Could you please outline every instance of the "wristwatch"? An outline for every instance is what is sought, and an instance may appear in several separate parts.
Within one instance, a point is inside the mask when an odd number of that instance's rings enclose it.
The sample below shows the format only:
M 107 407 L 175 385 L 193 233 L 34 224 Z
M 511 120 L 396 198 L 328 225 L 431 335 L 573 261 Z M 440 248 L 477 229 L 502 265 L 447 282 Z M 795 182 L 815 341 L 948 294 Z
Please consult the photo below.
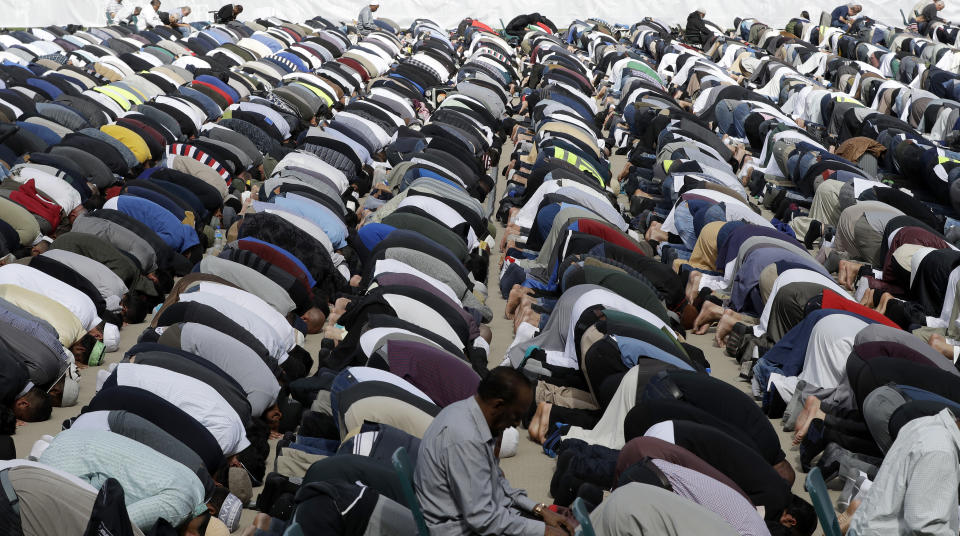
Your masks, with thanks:
M 543 512 L 546 507 L 547 509 L 547 506 L 543 503 L 539 503 L 533 508 L 532 513 L 538 516 L 539 517 L 543 517 Z

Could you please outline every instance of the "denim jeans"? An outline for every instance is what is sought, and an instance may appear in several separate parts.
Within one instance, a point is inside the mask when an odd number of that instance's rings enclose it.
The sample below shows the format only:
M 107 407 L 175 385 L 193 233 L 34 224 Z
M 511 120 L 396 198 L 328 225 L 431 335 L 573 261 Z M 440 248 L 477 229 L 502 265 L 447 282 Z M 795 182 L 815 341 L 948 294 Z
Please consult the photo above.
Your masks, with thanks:
M 339 429 L 339 425 L 340 415 L 338 406 L 339 398 L 339 393 L 359 383 L 353 375 L 348 370 L 344 370 L 335 377 L 331 385 L 330 392 L 331 408 L 334 419 Z
M 715 108 L 715 114 L 717 125 L 721 133 L 725 133 L 738 138 L 746 138 L 746 133 L 743 126 L 747 116 L 752 112 L 752 108 L 746 103 L 737 103 L 732 110 L 728 105 L 726 100 L 718 103 Z
M 770 375 L 774 373 L 780 373 L 781 369 L 777 366 L 763 358 L 759 358 L 753 368 L 754 378 L 757 385 L 763 386 L 761 402 L 761 406 L 765 411 L 771 401 L 771 393 L 774 388 L 768 387 Z
M 960 220 L 955 219 L 948 216 L 945 218 L 945 222 L 943 232 L 946 233 L 951 227 L 955 227 L 960 226 Z
M 290 446 L 308 448 L 312 450 L 321 451 L 318 453 L 336 453 L 340 445 L 340 440 L 334 440 L 314 437 L 302 436 L 298 435 L 295 443 Z
M 686 249 L 692 250 L 696 244 L 697 236 L 694 225 L 694 219 L 689 209 L 687 202 L 683 200 L 676 208 L 674 212 L 674 217 L 677 233 L 680 237 Z

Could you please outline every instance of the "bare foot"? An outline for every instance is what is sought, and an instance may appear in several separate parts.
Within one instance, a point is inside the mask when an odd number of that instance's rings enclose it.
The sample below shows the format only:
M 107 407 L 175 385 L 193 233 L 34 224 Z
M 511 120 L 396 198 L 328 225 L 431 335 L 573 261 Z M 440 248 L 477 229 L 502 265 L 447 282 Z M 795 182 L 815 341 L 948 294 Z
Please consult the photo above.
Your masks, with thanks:
M 863 306 L 867 307 L 872 308 L 874 301 L 874 289 L 868 287 L 864 294 L 859 303 Z
M 539 434 L 538 430 L 540 417 L 543 410 L 543 404 L 541 401 L 538 405 L 534 415 L 531 419 L 530 423 L 528 427 L 528 435 L 531 441 L 537 441 Z
M 323 329 L 323 338 L 333 340 L 335 347 L 342 340 L 345 334 L 345 330 L 339 328 L 334 325 L 326 325 Z
M 853 499 L 845 512 L 843 512 L 838 515 L 838 520 L 842 534 L 847 534 L 852 517 L 861 504 L 861 500 Z
M 326 320 L 325 325 L 332 326 L 336 324 L 341 316 L 345 313 L 350 301 L 348 298 L 338 298 L 335 302 Z
M 526 315 L 531 309 L 533 305 L 538 303 L 538 300 L 534 298 L 530 295 L 523 295 L 520 300 L 517 310 L 522 310 L 524 311 L 523 315 L 519 315 L 522 317 Z
M 525 303 L 521 302 L 516 311 L 513 320 L 514 333 L 518 329 L 519 325 L 524 321 L 522 320 L 530 309 L 530 305 Z
M 540 319 L 541 315 L 532 310 L 533 309 L 528 306 L 523 309 L 522 313 L 517 315 L 515 319 L 514 330 L 515 334 L 521 323 L 527 323 L 535 327 L 540 326 Z
M 656 221 L 652 221 L 645 234 L 645 239 L 649 241 L 650 240 L 655 240 L 661 242 L 667 241 L 669 237 L 668 234 L 661 229 L 662 226 L 660 222 Z
M 258 513 L 254 519 L 253 526 L 262 530 L 269 530 L 272 520 L 271 516 L 267 514 L 263 513 Z
M 507 226 L 502 234 L 499 242 L 499 246 L 501 251 L 505 251 L 507 243 L 508 237 L 512 235 L 519 235 L 521 231 L 520 227 L 517 225 L 512 223 Z
M 690 274 L 685 291 L 685 295 L 688 303 L 693 304 L 699 294 L 700 289 L 699 285 L 703 274 L 699 271 L 693 270 Z
M 733 328 L 735 324 L 743 318 L 739 314 L 731 309 L 724 310 L 717 326 L 717 330 L 715 336 L 715 342 L 718 347 L 723 347 L 726 343 L 726 338 Z
M 818 418 L 822 419 L 826 416 L 820 409 L 820 400 L 814 396 L 810 395 L 805 401 L 804 408 L 798 417 L 796 425 L 796 431 L 793 440 L 793 445 L 799 445 L 803 440 L 807 432 L 812 421 Z
M 943 355 L 948 359 L 952 361 L 954 357 L 954 346 L 948 343 L 943 335 L 937 334 L 932 334 L 929 340 L 930 347 L 932 347 Z
M 549 420 L 552 404 L 547 402 L 541 402 L 538 407 L 538 409 L 542 408 L 538 421 L 538 431 L 537 442 L 542 445 L 545 441 L 546 435 L 549 429 Z
M 701 335 L 705 334 L 713 323 L 719 320 L 723 315 L 723 307 L 707 300 L 701 308 L 700 312 L 695 320 L 693 328 L 694 333 Z
M 888 293 L 889 292 L 884 292 L 881 296 L 880 300 L 876 308 L 877 311 L 881 314 L 885 314 L 885 311 L 889 303 L 892 299 L 895 299 L 892 294 Z
M 505 309 L 505 318 L 509 319 L 513 319 L 516 312 L 523 300 L 523 297 L 532 294 L 532 289 L 518 284 L 515 284 L 511 289 Z
M 853 290 L 855 287 L 858 277 L 857 277 L 862 264 L 853 261 L 845 260 L 841 260 L 839 263 L 837 281 L 848 290 Z
M 640 189 L 636 189 L 634 193 L 634 197 L 639 197 L 651 199 L 655 198 L 650 194 Z

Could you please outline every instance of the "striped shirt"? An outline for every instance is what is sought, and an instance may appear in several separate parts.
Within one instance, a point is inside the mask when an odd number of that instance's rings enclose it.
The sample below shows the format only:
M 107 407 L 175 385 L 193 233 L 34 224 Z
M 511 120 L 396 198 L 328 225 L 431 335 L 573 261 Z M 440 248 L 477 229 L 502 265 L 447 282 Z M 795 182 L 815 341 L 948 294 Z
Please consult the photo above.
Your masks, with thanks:
M 111 432 L 99 430 L 67 430 L 57 435 L 38 461 L 79 477 L 98 489 L 110 478 L 115 478 L 123 487 L 128 513 L 131 521 L 143 530 L 148 530 L 162 517 L 175 526 L 206 509 L 203 486 L 196 474 L 184 465 L 135 440 Z
M 737 492 L 718 481 L 694 470 L 659 459 L 650 460 L 664 475 L 670 483 L 674 493 L 690 500 L 717 514 L 726 521 L 743 536 L 769 536 L 769 532 L 763 519 L 750 502 Z

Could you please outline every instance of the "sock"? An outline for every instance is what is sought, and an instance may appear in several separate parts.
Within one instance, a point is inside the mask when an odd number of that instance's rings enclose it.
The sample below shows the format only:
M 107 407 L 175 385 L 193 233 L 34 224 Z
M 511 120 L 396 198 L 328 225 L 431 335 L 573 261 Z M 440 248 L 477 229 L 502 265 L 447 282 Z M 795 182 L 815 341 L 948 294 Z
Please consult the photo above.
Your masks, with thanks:
M 803 239 L 804 246 L 809 250 L 813 249 L 813 243 L 822 235 L 822 223 L 814 219 L 810 224 L 809 228 Z

